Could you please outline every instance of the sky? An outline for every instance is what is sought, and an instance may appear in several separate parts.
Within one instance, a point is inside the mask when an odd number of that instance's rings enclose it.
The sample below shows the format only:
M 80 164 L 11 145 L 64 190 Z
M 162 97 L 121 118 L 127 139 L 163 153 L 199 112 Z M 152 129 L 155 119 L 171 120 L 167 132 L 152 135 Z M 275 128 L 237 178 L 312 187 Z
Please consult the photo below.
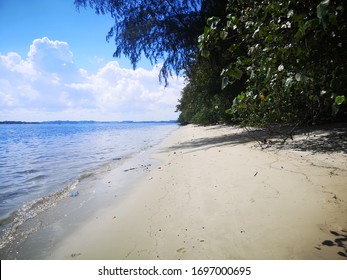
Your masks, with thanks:
M 147 59 L 142 59 L 134 71 L 128 59 L 123 56 L 118 60 L 112 57 L 115 47 L 112 41 L 106 42 L 106 34 L 113 25 L 113 19 L 107 15 L 96 15 L 91 8 L 77 10 L 72 0 L 0 0 L 0 121 L 10 120 L 31 121 L 76 120 L 117 121 L 127 120 L 140 121 L 177 119 L 178 115 L 175 111 L 184 83 L 183 77 L 173 77 L 166 88 L 158 79 L 160 65 L 151 65 Z

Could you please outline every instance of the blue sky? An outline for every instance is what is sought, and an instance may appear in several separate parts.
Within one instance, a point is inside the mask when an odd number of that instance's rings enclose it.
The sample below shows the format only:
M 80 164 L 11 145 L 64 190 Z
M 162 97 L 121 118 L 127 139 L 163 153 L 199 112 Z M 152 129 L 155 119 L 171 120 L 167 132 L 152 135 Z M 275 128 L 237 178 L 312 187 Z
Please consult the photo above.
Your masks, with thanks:
M 36 121 L 61 119 L 66 120 L 79 120 L 83 119 L 104 120 L 164 120 L 178 118 L 174 111 L 183 85 L 183 78 L 175 78 L 170 81 L 170 85 L 166 88 L 158 83 L 158 76 L 159 66 L 151 64 L 143 58 L 134 72 L 127 58 L 115 59 L 112 56 L 115 47 L 113 42 L 106 43 L 106 35 L 113 23 L 113 19 L 107 15 L 96 15 L 92 9 L 82 9 L 78 11 L 71 0 L 50 1 L 46 0 L 0 0 L 0 120 L 17 120 Z

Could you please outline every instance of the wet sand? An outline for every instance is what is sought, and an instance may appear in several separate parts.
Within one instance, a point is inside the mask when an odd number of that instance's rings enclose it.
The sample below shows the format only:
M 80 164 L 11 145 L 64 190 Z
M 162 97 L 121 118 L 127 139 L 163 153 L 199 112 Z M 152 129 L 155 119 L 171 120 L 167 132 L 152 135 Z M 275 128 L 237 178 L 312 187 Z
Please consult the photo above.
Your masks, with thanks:
M 153 156 L 157 161 L 143 177 L 132 184 L 122 198 L 113 205 L 108 205 L 97 211 L 87 220 L 55 246 L 46 258 L 51 259 L 196 259 L 301 259 L 347 259 L 347 170 L 346 131 L 333 131 L 329 134 L 318 131 L 296 136 L 284 145 L 277 145 L 276 139 L 267 139 L 266 144 L 259 146 L 259 135 L 241 129 L 224 126 L 201 127 L 189 125 L 178 129 L 165 141 Z M 115 183 L 117 179 L 110 171 L 105 181 Z M 340 140 L 335 146 L 329 143 L 329 137 Z

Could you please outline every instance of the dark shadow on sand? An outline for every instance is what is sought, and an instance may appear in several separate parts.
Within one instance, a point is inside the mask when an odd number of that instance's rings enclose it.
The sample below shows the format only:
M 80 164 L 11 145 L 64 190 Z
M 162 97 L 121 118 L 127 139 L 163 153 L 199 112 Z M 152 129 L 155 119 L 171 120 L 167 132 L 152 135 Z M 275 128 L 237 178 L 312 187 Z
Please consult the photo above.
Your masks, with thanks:
M 336 237 L 337 237 L 334 241 L 330 240 L 327 240 L 323 241 L 321 245 L 331 247 L 337 246 L 340 250 L 337 254 L 342 257 L 347 258 L 347 236 L 346 234 L 339 233 L 335 231 L 330 231 L 330 233 Z M 316 247 L 319 248 L 320 250 L 320 247 Z M 343 232 L 345 233 L 345 231 Z
M 296 128 L 293 132 L 291 127 L 282 127 L 267 129 L 259 129 L 251 128 L 235 129 L 235 127 L 230 126 L 230 134 L 219 136 L 201 138 L 185 141 L 183 141 L 177 145 L 168 147 L 166 151 L 170 151 L 190 149 L 207 149 L 215 147 L 230 146 L 253 142 L 263 149 L 272 147 L 278 149 L 289 149 L 301 151 L 308 151 L 314 153 L 324 153 L 339 152 L 347 154 L 347 123 L 337 123 L 339 124 L 334 124 Z M 207 127 L 208 130 L 212 130 L 220 128 L 220 124 L 216 126 Z M 288 132 L 292 132 L 292 137 L 288 137 Z
M 262 130 L 257 130 L 250 132 L 243 129 L 236 132 L 235 127 L 230 127 L 230 134 L 219 136 L 200 138 L 195 139 L 187 141 L 181 141 L 178 145 L 174 145 L 170 147 L 168 147 L 166 151 L 170 151 L 190 149 L 196 149 L 201 150 L 199 149 L 205 150 L 210 148 L 226 146 L 232 146 L 245 143 L 254 142 L 258 139 L 262 139 L 265 134 Z M 207 129 L 216 129 L 220 128 L 220 126 L 212 126 Z
M 341 124 L 336 124 L 313 127 L 310 127 L 305 129 L 301 128 L 296 133 L 306 136 L 304 139 L 296 140 L 294 135 L 294 141 L 289 140 L 284 147 L 287 148 L 302 151 L 309 151 L 315 153 L 326 153 L 339 152 L 347 154 L 347 126 L 346 122 Z

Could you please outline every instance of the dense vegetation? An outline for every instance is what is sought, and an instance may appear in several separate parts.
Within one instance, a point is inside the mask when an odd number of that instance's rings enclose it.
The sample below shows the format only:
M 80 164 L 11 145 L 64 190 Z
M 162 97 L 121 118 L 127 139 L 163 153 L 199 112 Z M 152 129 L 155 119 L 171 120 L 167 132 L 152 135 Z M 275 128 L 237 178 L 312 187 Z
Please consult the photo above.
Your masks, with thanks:
M 212 102 L 206 106 L 221 111 L 214 114 L 220 115 L 225 109 L 230 116 L 229 121 L 249 125 L 265 125 L 272 123 L 309 124 L 346 118 L 347 54 L 346 37 L 347 39 L 346 2 L 342 1 L 275 1 L 271 0 L 253 1 L 238 1 L 230 0 L 227 7 L 227 14 L 224 18 L 212 17 L 207 20 L 207 25 L 199 40 L 199 46 L 201 54 L 212 62 L 216 54 L 223 54 L 221 66 L 221 96 L 224 92 L 226 105 L 232 103 L 228 109 Z M 179 108 L 184 114 L 184 109 L 190 110 L 186 107 L 181 109 L 185 99 L 182 98 Z M 186 88 L 183 92 L 183 96 L 193 94 Z M 235 81 L 242 81 L 242 86 L 234 87 Z M 181 115 L 184 121 L 195 121 L 195 118 L 187 119 Z M 210 120 L 215 123 L 215 118 Z
M 187 81 L 177 108 L 181 113 L 178 121 L 186 123 L 209 124 L 223 122 L 262 126 L 273 124 L 291 124 L 300 125 L 347 119 L 347 4 L 345 0 L 257 0 L 253 1 L 239 0 L 178 0 L 174 1 L 156 0 L 123 2 L 119 1 L 76 0 L 75 4 L 80 7 L 89 4 L 99 12 L 103 13 L 110 12 L 115 19 L 115 26 L 111 29 L 108 38 L 115 38 L 116 48 L 115 57 L 122 53 L 130 58 L 135 67 L 142 54 L 155 63 L 159 58 L 165 60 L 160 75 L 166 79 L 172 70 L 178 74 L 184 69 Z

